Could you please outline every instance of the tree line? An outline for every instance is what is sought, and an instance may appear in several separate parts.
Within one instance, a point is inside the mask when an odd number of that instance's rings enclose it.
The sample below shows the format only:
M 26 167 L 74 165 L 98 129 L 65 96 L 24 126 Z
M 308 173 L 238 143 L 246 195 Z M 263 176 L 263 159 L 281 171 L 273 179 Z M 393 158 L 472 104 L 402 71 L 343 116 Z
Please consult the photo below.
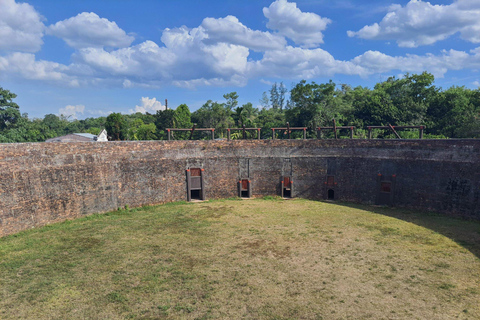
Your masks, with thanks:
M 84 132 L 98 134 L 102 128 L 106 129 L 111 140 L 161 140 L 167 138 L 166 128 L 191 128 L 195 123 L 197 128 L 215 128 L 216 138 L 226 137 L 226 129 L 241 126 L 261 128 L 261 138 L 270 138 L 272 127 L 284 127 L 287 121 L 291 127 L 307 127 L 307 137 L 312 138 L 316 136 L 316 128 L 320 126 L 329 126 L 335 118 L 338 126 L 356 126 L 355 137 L 364 139 L 367 134 L 366 130 L 368 126 L 385 126 L 389 124 L 399 126 L 426 125 L 424 138 L 480 138 L 480 89 L 469 89 L 463 86 L 453 86 L 445 90 L 434 85 L 434 76 L 426 72 L 421 74 L 405 74 L 402 78 L 391 77 L 370 88 L 359 86 L 354 88 L 345 84 L 337 85 L 331 81 L 319 84 L 303 80 L 295 84 L 288 90 L 283 83 L 273 84 L 270 90 L 263 94 L 258 108 L 249 102 L 240 106 L 238 102 L 239 95 L 235 92 L 224 94 L 221 102 L 209 100 L 196 111 L 191 112 L 186 104 L 181 104 L 175 109 L 162 110 L 154 114 L 137 113 L 128 115 L 113 113 L 106 117 L 88 118 L 82 120 L 70 119 L 61 115 L 47 114 L 43 119 L 35 118 L 30 120 L 27 114 L 21 114 L 19 106 L 13 101 L 17 95 L 0 87 L 0 143 L 11 142 L 39 142 L 47 139 L 72 133 Z M 374 138 L 392 138 L 392 132 L 378 130 L 374 134 Z M 190 132 L 173 132 L 173 139 L 189 139 Z M 419 133 L 411 131 L 402 131 L 398 133 L 404 138 L 417 138 Z M 195 132 L 194 139 L 206 139 L 210 137 L 206 132 Z M 280 132 L 278 138 L 286 138 L 286 132 Z M 232 138 L 239 138 L 242 133 L 233 133 Z M 258 133 L 252 132 L 249 137 L 253 137 Z

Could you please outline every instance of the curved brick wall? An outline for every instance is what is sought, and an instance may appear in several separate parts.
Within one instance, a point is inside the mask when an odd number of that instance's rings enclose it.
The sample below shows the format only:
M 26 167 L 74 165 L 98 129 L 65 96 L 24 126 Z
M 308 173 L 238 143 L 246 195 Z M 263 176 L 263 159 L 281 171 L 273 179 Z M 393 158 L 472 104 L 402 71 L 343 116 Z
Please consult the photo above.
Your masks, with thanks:
M 127 205 L 132 207 L 187 199 L 186 168 L 203 168 L 205 194 L 207 199 L 237 196 L 237 179 L 248 177 L 252 182 L 252 196 L 281 194 L 281 176 L 290 176 L 293 181 L 294 196 L 315 199 L 325 199 L 329 194 L 337 200 L 366 203 L 388 203 L 395 206 L 419 208 L 480 219 L 480 141 L 471 140 L 267 140 L 249 140 L 245 141 L 170 141 L 0 144 L 0 236 L 53 222 L 88 214 L 109 211 Z

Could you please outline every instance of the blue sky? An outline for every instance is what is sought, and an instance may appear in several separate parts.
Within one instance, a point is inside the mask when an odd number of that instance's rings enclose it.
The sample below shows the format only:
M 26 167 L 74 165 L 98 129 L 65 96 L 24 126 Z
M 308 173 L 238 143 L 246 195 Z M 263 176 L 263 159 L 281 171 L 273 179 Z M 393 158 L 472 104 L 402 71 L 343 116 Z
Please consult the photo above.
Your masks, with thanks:
M 237 0 L 207 1 L 101 0 L 89 1 L 32 0 L 28 1 L 0 0 L 0 86 L 17 94 L 16 103 L 32 118 L 51 113 L 68 115 L 71 119 L 102 116 L 112 112 L 154 112 L 163 108 L 167 98 L 171 109 L 185 102 L 193 112 L 209 99 L 221 102 L 225 93 L 237 91 L 241 103 L 251 102 L 257 106 L 263 92 L 268 91 L 274 82 L 282 82 L 289 88 L 302 79 L 319 83 L 330 81 L 370 87 L 391 76 L 428 71 L 436 76 L 436 85 L 445 88 L 455 85 L 476 88 L 480 87 L 480 0 L 396 1 L 325 0 L 269 1 Z

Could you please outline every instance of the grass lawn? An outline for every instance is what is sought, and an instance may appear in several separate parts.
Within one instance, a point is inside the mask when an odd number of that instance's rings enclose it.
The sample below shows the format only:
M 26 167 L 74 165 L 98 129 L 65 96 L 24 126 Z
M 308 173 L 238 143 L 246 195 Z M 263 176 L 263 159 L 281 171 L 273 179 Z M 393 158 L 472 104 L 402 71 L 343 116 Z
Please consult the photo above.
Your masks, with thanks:
M 197 203 L 176 203 L 96 215 L 27 231 L 0 239 L 0 319 L 342 319 L 480 319 L 480 223 L 431 214 L 394 209 L 301 200 L 256 199 L 252 200 L 226 200 Z

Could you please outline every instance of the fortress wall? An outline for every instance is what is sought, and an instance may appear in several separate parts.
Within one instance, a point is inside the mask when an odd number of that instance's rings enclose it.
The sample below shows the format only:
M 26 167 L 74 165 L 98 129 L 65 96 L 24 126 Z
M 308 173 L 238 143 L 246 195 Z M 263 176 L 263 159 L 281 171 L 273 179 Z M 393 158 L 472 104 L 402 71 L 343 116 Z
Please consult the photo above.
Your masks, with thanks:
M 326 199 L 329 190 L 333 191 L 335 200 L 374 204 L 386 202 L 394 206 L 423 209 L 480 219 L 480 141 L 469 140 L 265 140 L 219 141 L 169 141 L 52 143 L 0 144 L 0 236 L 6 235 L 30 228 L 89 214 L 109 211 L 126 205 L 133 207 L 187 199 L 186 168 L 203 168 L 206 199 L 237 197 L 237 179 L 248 177 L 252 182 L 253 196 L 280 195 L 282 175 L 292 175 L 294 196 L 315 199 Z M 391 193 L 380 193 L 382 183 L 390 184 Z M 327 176 L 333 176 L 335 185 L 326 186 Z

